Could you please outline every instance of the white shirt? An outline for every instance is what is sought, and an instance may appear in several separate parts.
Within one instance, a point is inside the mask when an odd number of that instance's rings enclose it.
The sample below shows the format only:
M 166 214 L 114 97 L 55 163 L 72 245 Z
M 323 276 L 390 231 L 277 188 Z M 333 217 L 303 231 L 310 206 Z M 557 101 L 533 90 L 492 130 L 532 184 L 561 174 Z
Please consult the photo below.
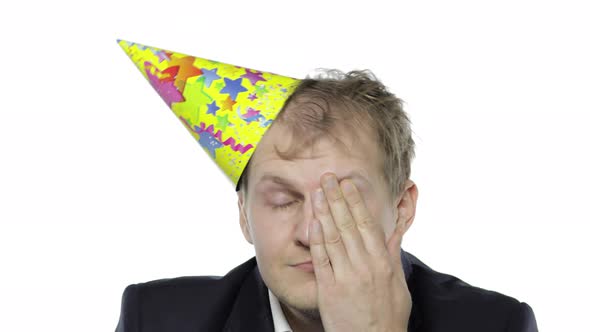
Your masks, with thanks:
M 271 311 L 274 327 L 274 332 L 293 332 L 288 322 L 285 317 L 281 307 L 278 299 L 268 288 L 269 299 Z

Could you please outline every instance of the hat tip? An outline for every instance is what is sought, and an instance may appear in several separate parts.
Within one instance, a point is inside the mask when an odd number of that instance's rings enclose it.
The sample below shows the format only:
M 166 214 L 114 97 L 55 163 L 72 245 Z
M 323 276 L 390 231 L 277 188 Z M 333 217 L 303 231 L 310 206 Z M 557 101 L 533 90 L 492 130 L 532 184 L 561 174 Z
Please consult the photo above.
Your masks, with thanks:
M 118 45 L 122 48 L 125 49 L 126 46 L 130 46 L 134 43 L 132 43 L 128 41 L 123 39 L 117 38 L 116 40 Z
M 128 41 L 123 39 L 118 38 L 116 39 L 117 43 L 117 44 L 121 45 L 122 42 L 128 44 L 132 44 Z

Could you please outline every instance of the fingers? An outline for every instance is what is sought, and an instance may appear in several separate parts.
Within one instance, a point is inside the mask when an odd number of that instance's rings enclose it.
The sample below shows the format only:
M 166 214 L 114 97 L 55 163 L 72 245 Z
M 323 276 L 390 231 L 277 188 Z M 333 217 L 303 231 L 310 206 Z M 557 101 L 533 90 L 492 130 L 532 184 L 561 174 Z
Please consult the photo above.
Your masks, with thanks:
M 329 254 L 335 272 L 337 276 L 341 268 L 341 264 L 347 263 L 359 266 L 366 260 L 366 252 L 361 235 L 358 228 L 357 221 L 350 212 L 346 199 L 342 190 L 341 185 L 334 174 L 329 173 L 323 175 L 320 180 L 323 191 L 325 195 L 328 208 L 318 208 L 316 214 L 322 225 L 324 232 L 324 239 L 328 248 L 328 253 Z M 335 255 L 340 255 L 342 251 L 340 247 L 343 247 L 347 256 L 343 259 L 331 256 L 333 251 Z M 336 250 L 330 250 L 330 246 L 336 247 Z M 342 268 L 347 268 L 343 264 Z
M 386 250 L 387 250 L 385 242 L 385 234 L 382 227 L 378 221 L 373 218 L 361 194 L 351 180 L 343 180 L 341 184 L 348 207 L 353 217 L 356 221 L 356 225 L 360 234 L 366 250 L 370 255 L 379 256 L 384 255 Z
M 366 260 L 366 251 L 364 247 L 363 241 L 359 232 L 356 221 L 350 211 L 338 180 L 334 174 L 328 173 L 321 177 L 321 183 L 324 190 L 333 219 L 339 232 L 349 257 L 351 264 L 360 264 Z M 327 237 L 332 235 L 326 231 Z
M 310 249 L 312 258 L 312 262 L 316 279 L 319 284 L 329 284 L 334 282 L 334 274 L 328 254 L 324 245 L 324 237 L 321 225 L 318 220 L 313 220 L 311 225 L 310 236 Z
M 399 260 L 399 250 L 392 250 L 401 247 L 401 240 L 402 230 L 398 229 L 392 238 L 393 242 L 386 244 L 386 237 L 379 220 L 373 218 L 360 192 L 349 178 L 344 180 L 339 183 L 335 175 L 329 172 L 321 177 L 321 186 L 313 195 L 314 214 L 321 224 L 325 251 L 330 261 L 333 272 L 336 279 L 343 273 L 366 266 L 370 257 L 385 258 L 396 252 Z
M 331 213 L 330 208 L 321 187 L 314 192 L 313 198 L 314 214 L 320 223 L 323 237 L 322 242 L 324 246 L 335 274 L 339 275 L 344 272 L 345 269 L 349 268 L 350 262 L 348 256 L 348 254 L 339 231 L 336 226 Z

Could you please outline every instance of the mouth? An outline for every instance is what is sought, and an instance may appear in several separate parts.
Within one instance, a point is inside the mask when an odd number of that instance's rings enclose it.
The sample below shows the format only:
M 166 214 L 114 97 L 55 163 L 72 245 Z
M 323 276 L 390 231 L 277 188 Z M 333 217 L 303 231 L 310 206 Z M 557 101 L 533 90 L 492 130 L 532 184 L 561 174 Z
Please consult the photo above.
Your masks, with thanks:
M 314 270 L 313 265 L 311 261 L 306 261 L 308 262 L 303 262 L 299 264 L 291 266 L 298 269 L 309 273 L 313 273 Z

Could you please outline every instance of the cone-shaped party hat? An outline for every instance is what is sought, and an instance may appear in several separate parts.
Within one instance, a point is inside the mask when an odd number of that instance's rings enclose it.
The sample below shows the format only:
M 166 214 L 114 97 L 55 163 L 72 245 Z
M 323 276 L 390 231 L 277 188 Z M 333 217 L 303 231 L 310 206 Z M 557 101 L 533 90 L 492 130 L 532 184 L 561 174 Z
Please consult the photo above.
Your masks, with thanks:
M 250 69 L 122 40 L 116 40 L 143 75 L 198 142 L 226 175 L 237 189 L 238 180 L 261 139 L 287 100 L 299 83 L 298 79 Z

